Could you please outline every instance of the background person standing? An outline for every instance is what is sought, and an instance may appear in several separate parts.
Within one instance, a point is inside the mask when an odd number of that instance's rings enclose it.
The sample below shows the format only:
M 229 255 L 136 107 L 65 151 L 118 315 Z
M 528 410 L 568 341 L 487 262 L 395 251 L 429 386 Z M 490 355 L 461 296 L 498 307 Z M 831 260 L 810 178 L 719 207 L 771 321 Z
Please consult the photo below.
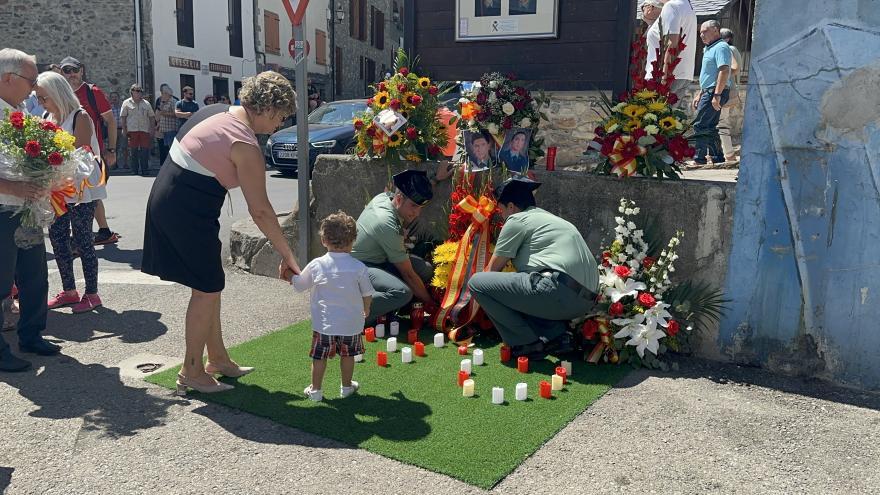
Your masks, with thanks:
M 67 56 L 58 64 L 62 73 L 79 99 L 81 105 L 87 112 L 92 119 L 96 132 L 100 149 L 100 154 L 106 167 L 113 168 L 116 162 L 117 125 L 115 121 L 110 103 L 102 90 L 95 85 L 83 82 L 83 66 L 75 57 Z M 110 230 L 107 220 L 103 201 L 97 201 L 95 215 L 99 229 L 93 240 L 96 245 L 107 244 L 118 242 L 119 236 Z M 106 129 L 106 143 L 103 129 Z
M 171 87 L 167 84 L 163 83 L 160 87 L 160 96 L 157 98 L 154 106 L 157 123 L 157 135 L 160 167 L 163 165 L 166 159 L 171 145 L 179 129 L 178 121 L 175 110 L 178 100 L 173 94 Z
M 155 116 L 151 105 L 142 98 L 143 90 L 139 85 L 135 84 L 130 87 L 130 97 L 123 102 L 121 111 L 122 127 L 124 134 L 127 138 L 132 157 L 131 173 L 138 173 L 142 176 L 147 176 L 149 169 L 149 157 L 150 145 L 155 127 Z
M 178 119 L 178 126 L 183 127 L 192 115 L 199 110 L 199 106 L 197 102 L 194 101 L 194 89 L 189 86 L 185 86 L 182 90 L 182 100 L 178 101 L 175 107 L 175 113 Z
M 720 31 L 720 23 L 716 20 L 710 20 L 703 23 L 700 29 L 700 36 L 705 45 L 700 78 L 700 92 L 695 95 L 692 106 L 697 110 L 694 122 L 696 153 L 692 165 L 700 166 L 707 164 L 707 155 L 716 163 L 725 162 L 721 145 L 718 126 L 722 108 L 727 103 L 729 96 L 729 78 L 732 55 L 728 44 L 721 40 Z

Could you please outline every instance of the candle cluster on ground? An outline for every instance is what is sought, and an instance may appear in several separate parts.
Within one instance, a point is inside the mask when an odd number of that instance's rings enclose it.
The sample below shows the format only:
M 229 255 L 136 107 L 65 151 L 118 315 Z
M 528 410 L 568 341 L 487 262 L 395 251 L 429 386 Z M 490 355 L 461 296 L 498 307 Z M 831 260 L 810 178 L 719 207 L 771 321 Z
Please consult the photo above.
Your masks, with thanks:
M 364 333 L 366 342 L 375 342 L 379 338 L 384 338 L 386 322 L 389 326 L 390 335 L 386 340 L 386 351 L 377 351 L 376 356 L 377 366 L 388 367 L 388 355 L 397 352 L 398 339 L 396 337 L 400 332 L 399 321 L 388 322 L 387 318 L 380 318 L 374 327 L 365 328 Z M 457 385 L 462 388 L 462 397 L 475 397 L 476 382 L 472 376 L 475 366 L 485 366 L 485 352 L 481 349 L 473 349 L 470 359 L 462 359 L 457 376 Z M 561 360 L 554 368 L 554 373 L 549 380 L 541 380 L 538 384 L 538 393 L 541 398 L 552 399 L 554 391 L 562 391 L 573 371 L 572 361 Z M 403 347 L 401 351 L 401 363 L 412 363 L 414 356 L 426 357 L 425 344 L 419 340 L 419 332 L 416 327 L 407 331 L 407 343 L 413 347 Z M 518 401 L 528 401 L 528 385 L 525 381 L 516 384 L 514 397 Z M 504 404 L 504 387 L 493 386 L 491 399 L 493 404 Z M 519 373 L 529 373 L 529 359 L 525 356 L 518 356 L 515 362 Z M 512 358 L 512 349 L 503 343 L 499 349 L 500 362 L 509 362 Z M 445 334 L 435 333 L 433 343 L 436 348 L 445 348 Z M 463 345 L 457 347 L 458 354 L 464 356 L 469 354 L 468 346 Z M 365 357 L 361 354 L 354 356 L 356 362 L 363 362 Z

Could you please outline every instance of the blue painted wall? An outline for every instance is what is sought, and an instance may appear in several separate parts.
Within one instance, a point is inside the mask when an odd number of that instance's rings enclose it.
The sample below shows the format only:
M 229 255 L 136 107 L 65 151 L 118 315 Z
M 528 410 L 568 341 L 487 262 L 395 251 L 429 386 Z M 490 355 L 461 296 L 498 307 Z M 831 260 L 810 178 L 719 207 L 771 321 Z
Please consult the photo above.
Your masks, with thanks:
M 741 164 L 737 188 L 732 251 L 725 291 L 734 302 L 719 331 L 720 345 L 733 360 L 766 366 L 776 370 L 824 377 L 834 381 L 872 389 L 880 388 L 880 155 L 880 0 L 802 0 L 798 2 L 757 0 Z

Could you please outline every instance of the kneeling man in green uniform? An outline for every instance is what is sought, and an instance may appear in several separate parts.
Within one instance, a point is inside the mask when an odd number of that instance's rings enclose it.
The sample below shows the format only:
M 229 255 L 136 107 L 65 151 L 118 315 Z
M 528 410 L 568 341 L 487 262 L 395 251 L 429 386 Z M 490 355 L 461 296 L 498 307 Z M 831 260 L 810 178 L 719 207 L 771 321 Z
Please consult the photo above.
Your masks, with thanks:
M 469 288 L 479 305 L 484 309 L 505 342 L 510 345 L 514 356 L 526 355 L 533 359 L 541 359 L 548 354 L 561 354 L 573 350 L 567 330 L 568 321 L 587 313 L 594 307 L 598 285 L 598 267 L 596 261 L 579 232 L 571 223 L 535 206 L 534 192 L 541 184 L 524 178 L 514 178 L 506 181 L 496 188 L 496 197 L 505 222 L 485 272 L 475 274 L 469 281 Z M 500 273 L 508 260 L 512 260 L 516 273 Z
M 357 237 L 352 250 L 352 256 L 367 265 L 371 284 L 376 292 L 373 296 L 370 313 L 365 321 L 371 326 L 378 316 L 395 311 L 409 303 L 414 297 L 425 304 L 428 312 L 436 305 L 426 287 L 433 274 L 433 267 L 427 261 L 407 253 L 404 243 L 404 228 L 412 224 L 421 215 L 421 210 L 433 197 L 432 187 L 425 171 L 407 170 L 393 176 L 395 192 L 389 193 L 383 192 L 373 198 L 368 204 L 357 220 Z

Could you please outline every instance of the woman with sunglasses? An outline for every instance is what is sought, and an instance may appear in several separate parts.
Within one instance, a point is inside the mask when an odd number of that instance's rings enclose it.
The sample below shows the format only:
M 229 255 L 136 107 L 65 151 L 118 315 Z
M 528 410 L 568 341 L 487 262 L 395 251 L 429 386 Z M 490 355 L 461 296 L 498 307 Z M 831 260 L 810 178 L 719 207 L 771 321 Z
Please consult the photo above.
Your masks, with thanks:
M 95 167 L 95 173 L 89 179 L 91 187 L 85 186 L 72 198 L 68 198 L 68 211 L 57 219 L 49 228 L 49 236 L 64 290 L 48 301 L 49 309 L 72 305 L 73 313 L 84 313 L 101 306 L 102 302 L 97 292 L 98 272 L 98 261 L 93 244 L 92 227 L 97 201 L 107 197 L 106 190 L 101 181 L 101 167 Z M 75 147 L 80 148 L 88 145 L 92 150 L 100 150 L 92 120 L 83 108 L 65 78 L 54 72 L 43 72 L 38 76 L 36 92 L 40 103 L 46 109 L 45 118 L 76 137 Z M 80 255 L 85 281 L 85 294 L 80 298 L 76 285 L 73 264 L 74 257 L 70 245 L 71 232 Z

